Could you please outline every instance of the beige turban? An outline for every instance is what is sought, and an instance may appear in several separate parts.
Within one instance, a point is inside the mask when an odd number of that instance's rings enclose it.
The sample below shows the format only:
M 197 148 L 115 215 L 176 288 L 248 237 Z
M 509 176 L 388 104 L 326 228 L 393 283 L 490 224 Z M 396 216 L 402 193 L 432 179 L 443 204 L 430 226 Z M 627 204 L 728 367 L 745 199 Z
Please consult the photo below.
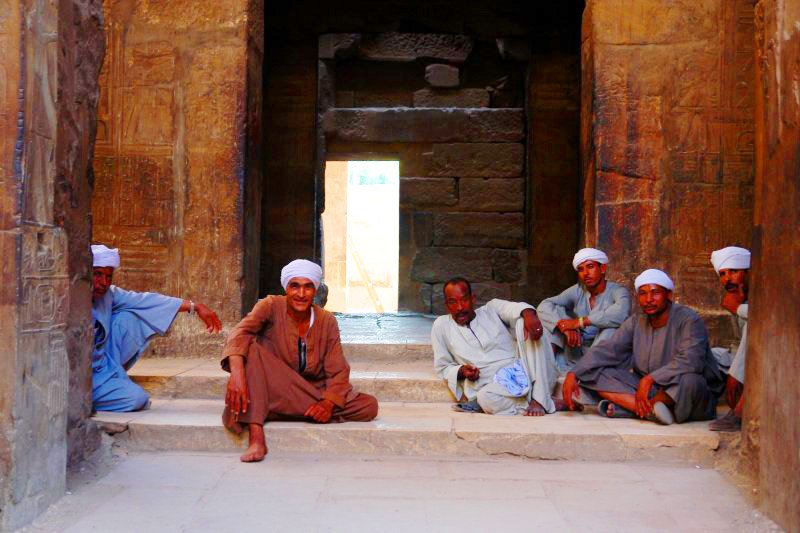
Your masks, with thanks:
M 674 284 L 670 277 L 663 271 L 656 269 L 647 269 L 640 274 L 635 280 L 634 285 L 637 292 L 641 286 L 652 284 L 658 285 L 670 291 L 674 291 Z
M 607 256 L 603 251 L 593 248 L 583 248 L 577 252 L 574 256 L 572 263 L 573 268 L 577 271 L 580 264 L 589 260 L 594 261 L 600 264 L 608 264 L 609 260 Z
M 110 267 L 117 269 L 120 265 L 120 256 L 118 250 L 109 248 L 102 244 L 100 245 L 93 245 L 91 246 L 93 257 L 93 267 Z
M 746 249 L 740 247 L 730 246 L 725 248 L 712 252 L 711 257 L 711 262 L 717 274 L 724 269 L 749 269 L 751 261 L 751 253 Z
M 308 279 L 314 283 L 315 288 L 319 288 L 322 276 L 322 268 L 314 262 L 303 259 L 298 259 L 291 262 L 284 267 L 281 272 L 281 284 L 285 290 L 291 278 L 299 277 Z

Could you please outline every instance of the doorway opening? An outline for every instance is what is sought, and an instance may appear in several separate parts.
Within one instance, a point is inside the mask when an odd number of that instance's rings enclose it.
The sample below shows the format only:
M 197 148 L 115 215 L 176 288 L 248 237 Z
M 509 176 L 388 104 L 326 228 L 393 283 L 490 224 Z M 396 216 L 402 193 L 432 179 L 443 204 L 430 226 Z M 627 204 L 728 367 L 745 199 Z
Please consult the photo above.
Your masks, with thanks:
M 390 313 L 398 311 L 399 227 L 399 161 L 327 161 L 325 173 L 325 210 L 322 214 L 323 256 L 324 277 L 328 290 L 326 310 L 344 313 Z

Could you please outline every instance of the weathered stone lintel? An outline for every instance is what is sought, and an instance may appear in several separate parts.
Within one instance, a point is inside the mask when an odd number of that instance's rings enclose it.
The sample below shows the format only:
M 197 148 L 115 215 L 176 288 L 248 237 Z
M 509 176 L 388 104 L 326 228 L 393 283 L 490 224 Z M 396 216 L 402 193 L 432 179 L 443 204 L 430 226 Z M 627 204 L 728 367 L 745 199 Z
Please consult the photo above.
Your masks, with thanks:
M 469 57 L 474 45 L 472 38 L 462 35 L 387 32 L 373 35 L 363 35 L 358 53 L 359 57 L 367 60 L 384 61 L 410 62 L 419 59 L 431 59 L 447 61 L 455 63 L 463 63 Z
M 520 109 L 389 108 L 339 108 L 327 110 L 323 120 L 324 131 L 328 137 L 349 141 L 382 142 L 514 142 L 524 140 L 524 111 Z

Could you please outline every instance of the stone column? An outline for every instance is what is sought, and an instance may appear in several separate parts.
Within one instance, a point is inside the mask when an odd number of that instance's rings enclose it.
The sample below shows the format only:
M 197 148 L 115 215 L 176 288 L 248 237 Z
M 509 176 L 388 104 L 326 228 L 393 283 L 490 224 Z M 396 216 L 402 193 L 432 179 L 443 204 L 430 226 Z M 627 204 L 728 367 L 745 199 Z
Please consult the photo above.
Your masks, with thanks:
M 756 201 L 754 245 L 748 338 L 744 440 L 751 460 L 758 468 L 761 503 L 766 513 L 788 531 L 800 531 L 800 485 L 797 478 L 800 467 L 798 444 L 800 440 L 800 396 L 797 385 L 800 374 L 800 306 L 800 288 L 797 271 L 800 260 L 800 241 L 795 234 L 800 224 L 800 104 L 797 89 L 800 69 L 800 3 L 783 0 L 760 0 L 756 7 Z
M 228 2 L 131 2 L 123 0 L 105 0 L 108 52 L 102 73 L 97 141 L 96 186 L 92 204 L 95 228 L 92 240 L 121 248 L 122 264 L 114 282 L 127 289 L 158 292 L 205 302 L 216 310 L 226 325 L 236 323 L 255 301 L 260 219 L 260 173 L 253 159 L 258 155 L 261 81 L 260 73 L 263 50 L 263 2 L 243 0 Z M 196 318 L 183 315 L 177 319 L 169 336 L 153 345 L 159 355 L 190 356 L 217 354 L 223 339 L 207 335 Z
M 87 215 L 89 188 L 86 171 L 90 162 L 96 80 L 102 48 L 98 6 L 90 1 L 5 0 L 0 11 L 0 207 L 0 340 L 0 366 L 3 370 L 0 394 L 0 529 L 12 530 L 25 524 L 63 494 L 66 476 L 68 399 L 75 401 L 76 423 L 89 412 L 85 401 L 91 389 L 87 373 L 75 377 L 76 394 L 68 395 L 71 363 L 89 364 L 86 342 L 90 337 L 90 287 L 87 272 L 89 219 Z M 75 62 L 75 53 L 88 52 L 80 65 Z M 62 25 L 61 13 L 66 13 L 69 23 Z M 77 49 L 72 48 L 78 40 L 83 44 Z
M 583 24 L 583 100 L 584 238 L 586 244 L 604 249 L 610 255 L 612 277 L 629 283 L 644 267 L 664 268 L 675 279 L 677 300 L 700 310 L 708 320 L 715 337 L 731 338 L 731 319 L 719 306 L 719 285 L 708 259 L 712 250 L 729 244 L 750 245 L 753 208 L 753 3 L 749 0 L 677 0 L 666 4 L 658 0 L 588 0 Z

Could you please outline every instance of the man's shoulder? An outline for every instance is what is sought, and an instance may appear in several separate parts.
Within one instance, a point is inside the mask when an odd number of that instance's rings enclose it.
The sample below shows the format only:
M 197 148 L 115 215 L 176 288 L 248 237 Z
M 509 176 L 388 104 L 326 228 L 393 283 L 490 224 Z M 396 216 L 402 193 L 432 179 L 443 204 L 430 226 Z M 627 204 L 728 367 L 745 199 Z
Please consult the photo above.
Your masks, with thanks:
M 607 281 L 606 290 L 610 292 L 623 292 L 627 294 L 629 292 L 627 287 L 617 282 L 611 281 Z
M 699 320 L 700 318 L 699 314 L 696 311 L 689 307 L 678 303 L 673 303 L 671 312 L 676 314 L 676 316 L 684 319 L 695 320 Z
M 447 313 L 446 315 L 441 315 L 437 317 L 434 321 L 432 326 L 432 330 L 440 330 L 445 327 L 450 317 Z

